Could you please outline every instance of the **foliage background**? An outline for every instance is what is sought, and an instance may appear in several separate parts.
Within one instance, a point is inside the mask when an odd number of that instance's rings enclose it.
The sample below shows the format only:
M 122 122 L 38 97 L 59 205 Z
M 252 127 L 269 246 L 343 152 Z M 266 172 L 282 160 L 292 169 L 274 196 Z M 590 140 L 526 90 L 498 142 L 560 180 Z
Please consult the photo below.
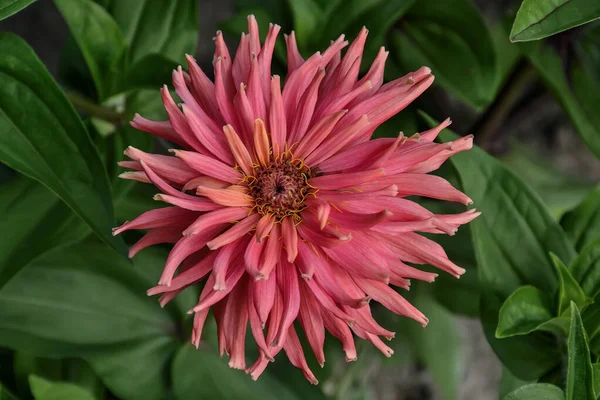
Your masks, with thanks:
M 428 126 L 419 109 L 439 120 L 451 115 L 453 132 L 475 134 L 477 143 L 494 158 L 477 149 L 460 157 L 440 172 L 465 190 L 485 214 L 476 223 L 443 243 L 452 259 L 470 270 L 459 282 L 444 276 L 431 286 L 415 285 L 409 296 L 432 320 L 426 331 L 383 313 L 384 326 L 397 330 L 394 358 L 387 360 L 368 346 L 362 346 L 357 363 L 345 364 L 336 343 L 328 343 L 326 368 L 317 372 L 322 384 L 313 388 L 283 359 L 257 383 L 230 369 L 210 349 L 212 333 L 207 331 L 207 345 L 196 352 L 187 345 L 190 322 L 185 316 L 192 292 L 165 311 L 144 293 L 156 281 L 167 249 L 146 250 L 130 264 L 90 232 L 95 223 L 111 220 L 99 214 L 86 224 L 45 187 L 7 167 L 2 167 L 0 273 L 0 398 L 39 399 L 159 399 L 230 398 L 483 399 L 510 398 L 594 398 L 593 377 L 599 349 L 597 306 L 590 303 L 597 293 L 587 271 L 597 271 L 600 192 L 595 187 L 600 178 L 600 112 L 600 36 L 597 22 L 541 40 L 516 45 L 508 40 L 519 1 L 319 1 L 226 1 L 98 0 L 100 11 L 90 0 L 41 0 L 0 23 L 0 31 L 16 32 L 31 46 L 77 108 L 107 170 L 113 196 L 102 204 L 113 209 L 119 222 L 153 205 L 149 188 L 116 181 L 117 163 L 126 144 L 165 149 L 119 122 L 135 113 L 161 115 L 156 88 L 168 82 L 172 66 L 183 62 L 183 52 L 193 52 L 205 71 L 210 71 L 213 50 L 211 38 L 216 29 L 223 29 L 232 41 L 245 27 L 245 15 L 253 12 L 262 23 L 273 21 L 282 25 L 284 33 L 295 28 L 304 55 L 319 50 L 342 31 L 352 38 L 364 23 L 370 30 L 371 55 L 383 43 L 390 51 L 388 77 L 399 76 L 425 63 L 433 68 L 437 84 L 420 100 L 376 133 L 380 136 L 411 134 Z M 1 36 L 0 71 L 11 63 L 13 52 L 29 67 L 36 63 L 25 46 Z M 32 161 L 27 151 L 12 158 L 0 149 L 1 161 L 47 184 L 47 178 L 18 167 Z M 4 69 L 0 105 L 4 114 L 11 111 L 10 99 L 27 97 L 7 81 Z M 5 125 L 0 124 L 0 146 L 6 149 L 12 142 Z M 15 115 L 35 115 L 38 104 L 30 103 Z M 85 135 L 75 122 L 64 129 L 67 135 Z M 586 7 L 593 2 L 571 0 L 564 7 Z M 581 324 L 570 306 L 571 299 L 584 315 Z M 573 356 L 587 351 L 592 353 L 589 363 Z M 81 100 L 90 99 L 103 109 L 93 109 Z M 97 171 L 81 179 L 100 179 Z M 443 205 L 423 200 L 432 209 Z M 566 267 L 548 254 L 553 251 Z M 141 25 L 130 23 L 138 15 Z

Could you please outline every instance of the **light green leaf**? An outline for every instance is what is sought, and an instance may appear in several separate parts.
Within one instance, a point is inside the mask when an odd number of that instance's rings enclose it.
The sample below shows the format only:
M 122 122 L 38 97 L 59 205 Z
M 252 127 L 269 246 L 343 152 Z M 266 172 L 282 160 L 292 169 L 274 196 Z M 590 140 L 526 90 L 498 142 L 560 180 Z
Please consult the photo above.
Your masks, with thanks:
M 184 400 L 192 398 L 204 398 L 214 400 L 243 399 L 248 400 L 277 400 L 281 399 L 298 400 L 296 396 L 286 387 L 273 378 L 269 376 L 268 372 L 263 373 L 257 382 L 253 382 L 244 372 L 229 368 L 226 362 L 218 356 L 216 349 L 203 349 L 197 350 L 189 343 L 180 348 L 173 361 L 172 370 L 173 391 L 177 400 Z
M 537 379 L 555 367 L 561 360 L 559 350 L 550 336 L 539 333 L 496 340 L 495 333 L 498 324 L 498 317 L 501 306 L 516 289 L 525 285 L 532 285 L 543 291 L 553 293 L 558 289 L 558 281 L 548 252 L 552 251 L 568 263 L 575 257 L 575 251 L 558 224 L 550 215 L 538 196 L 510 171 L 482 150 L 476 147 L 470 151 L 458 154 L 449 159 L 458 172 L 463 191 L 469 195 L 482 215 L 470 224 L 472 233 L 481 287 L 481 307 L 480 314 L 487 339 L 498 356 L 514 375 L 522 379 Z M 447 130 L 440 135 L 443 142 L 455 139 L 456 135 Z M 429 118 L 430 125 L 435 123 Z M 502 234 L 509 231 L 510 235 Z
M 550 384 L 540 383 L 533 383 L 535 384 L 530 384 L 517 389 L 503 398 L 503 400 L 552 400 L 564 400 L 565 398 L 563 391 L 558 387 Z
M 125 40 L 117 24 L 105 9 L 91 0 L 53 0 L 63 16 L 85 60 L 95 84 L 99 102 L 103 101 L 120 89 L 122 82 L 125 65 L 125 59 L 127 48 Z
M 559 280 L 559 286 L 557 306 L 557 315 L 562 315 L 568 310 L 571 302 L 574 302 L 578 308 L 582 309 L 591 302 L 591 299 L 586 296 L 586 294 L 581 287 L 578 282 L 564 264 L 555 254 L 551 253 L 551 256 L 555 266 Z
M 600 186 L 591 193 L 577 207 L 565 214 L 561 220 L 561 224 L 578 251 L 582 251 L 589 244 L 600 237 Z
M 82 218 L 101 239 L 123 254 L 127 253 L 122 239 L 113 237 L 110 229 L 115 226 L 110 185 L 100 158 L 78 116 L 43 65 L 24 41 L 11 34 L 0 34 L 0 134 L 0 161 L 20 172 L 43 183 L 68 205 L 78 216 Z
M 18 177 L 3 185 L 0 194 L 0 218 L 2 219 L 3 239 L 0 243 L 0 287 L 5 283 L 35 257 L 55 248 L 73 243 L 85 237 L 90 232 L 88 226 L 48 189 L 39 183 L 26 177 Z
M 585 330 L 582 321 L 579 311 L 576 305 L 572 301 L 571 306 L 571 326 L 568 341 L 568 366 L 566 388 L 566 396 L 567 400 L 595 400 L 596 396 L 594 390 L 594 373 L 591 362 L 589 348 Z
M 136 63 L 147 55 L 153 53 L 160 54 L 176 62 L 185 64 L 185 54 L 195 54 L 198 35 L 198 2 L 194 0 L 153 0 L 149 1 L 131 0 L 106 0 L 106 8 L 120 27 L 130 48 L 130 63 Z
M 36 0 L 0 0 L 0 21 L 15 14 L 34 2 Z
M 519 335 L 525 335 L 534 331 L 542 324 L 553 318 L 551 311 L 551 303 L 546 294 L 533 286 L 527 285 L 519 288 L 505 301 L 500 310 L 498 325 L 495 335 L 499 339 Z
M 392 36 L 391 57 L 397 60 L 401 67 L 407 70 L 415 70 L 423 65 L 429 66 L 436 77 L 436 82 L 463 100 L 477 108 L 483 107 L 492 101 L 498 82 L 498 75 L 494 45 L 487 27 L 480 14 L 473 4 L 466 0 L 423 0 L 417 2 L 400 21 Z
M 413 304 L 431 320 L 426 330 L 416 324 L 407 325 L 417 355 L 426 367 L 446 400 L 459 399 L 459 387 L 464 371 L 465 363 L 464 356 L 464 345 L 455 318 L 447 311 L 435 302 L 429 286 L 416 285 L 411 290 L 416 292 L 413 299 Z
M 575 27 L 600 18 L 600 3 L 594 0 L 524 0 L 518 11 L 510 34 L 510 38 L 512 42 L 538 40 Z
M 586 246 L 570 266 L 570 270 L 575 280 L 577 280 L 586 294 L 592 298 L 594 298 L 600 294 L 600 237 L 598 239 Z
M 563 69 L 563 63 L 556 51 L 549 46 L 538 42 L 533 42 L 520 45 L 523 51 L 541 78 L 563 108 L 577 131 L 582 140 L 597 157 L 600 157 L 600 136 L 598 133 L 599 128 L 595 119 L 583 109 L 580 102 L 575 96 L 571 90 L 571 85 Z
M 35 400 L 95 400 L 90 392 L 74 384 L 65 382 L 53 382 L 32 374 L 29 378 L 30 385 Z

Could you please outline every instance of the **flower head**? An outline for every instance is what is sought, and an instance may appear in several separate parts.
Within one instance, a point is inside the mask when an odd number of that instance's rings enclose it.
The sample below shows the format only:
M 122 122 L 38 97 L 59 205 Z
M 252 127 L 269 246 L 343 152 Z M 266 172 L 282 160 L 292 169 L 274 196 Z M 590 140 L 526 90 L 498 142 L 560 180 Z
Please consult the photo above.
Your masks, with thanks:
M 469 204 L 471 200 L 440 177 L 428 175 L 452 155 L 472 147 L 472 136 L 441 144 L 432 142 L 439 132 L 450 124 L 449 119 L 432 129 L 412 136 L 369 140 L 375 129 L 407 106 L 432 84 L 434 78 L 426 67 L 383 85 L 384 64 L 388 53 L 382 47 L 368 72 L 359 80 L 360 61 L 368 31 L 364 27 L 342 57 L 341 52 L 348 44 L 342 35 L 324 51 L 304 60 L 298 51 L 294 34 L 286 35 L 288 70 L 283 89 L 279 76 L 271 76 L 271 59 L 280 26 L 270 25 L 266 40 L 261 47 L 256 20 L 249 16 L 249 34 L 243 35 L 233 62 L 219 31 L 215 39 L 214 84 L 188 55 L 188 73 L 180 68 L 172 73 L 174 89 L 183 102 L 178 108 L 165 85 L 161 93 L 169 121 L 152 121 L 136 115 L 131 126 L 169 140 L 179 147 L 171 156 L 149 154 L 130 147 L 124 152 L 131 160 L 120 164 L 132 170 L 121 177 L 154 184 L 161 193 L 154 198 L 171 206 L 149 211 L 115 229 L 114 235 L 130 229 L 150 229 L 130 250 L 130 258 L 145 247 L 160 243 L 174 243 L 158 285 L 147 292 L 161 295 L 162 306 L 188 286 L 205 282 L 198 303 L 189 311 L 194 314 L 192 341 L 197 347 L 210 309 L 218 326 L 219 351 L 230 356 L 229 366 L 247 371 L 255 380 L 281 349 L 312 383 L 318 382 L 307 364 L 294 324 L 298 320 L 320 365 L 325 361 L 323 350 L 325 329 L 341 341 L 348 362 L 357 358 L 353 336 L 370 341 L 388 357 L 393 352 L 381 339 L 395 336 L 372 319 L 369 302 L 374 300 L 398 315 L 408 316 L 425 326 L 429 320 L 390 286 L 408 289 L 411 278 L 431 282 L 437 275 L 406 264 L 430 264 L 457 277 L 465 271 L 450 261 L 441 246 L 416 232 L 454 234 L 458 227 L 479 215 L 473 210 L 454 215 L 436 215 L 405 197 L 413 195 Z M 261 355 L 251 366 L 246 365 L 244 345 L 248 325 Z

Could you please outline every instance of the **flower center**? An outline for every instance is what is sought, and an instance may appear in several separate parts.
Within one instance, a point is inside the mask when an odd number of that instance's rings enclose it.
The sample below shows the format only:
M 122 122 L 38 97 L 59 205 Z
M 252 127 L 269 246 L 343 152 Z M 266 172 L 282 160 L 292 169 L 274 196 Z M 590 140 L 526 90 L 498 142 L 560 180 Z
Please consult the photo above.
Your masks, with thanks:
M 299 213 L 305 209 L 304 201 L 307 196 L 314 193 L 314 189 L 307 182 L 312 175 L 310 170 L 300 162 L 285 156 L 263 168 L 259 167 L 254 170 L 254 176 L 248 179 L 249 194 L 254 198 L 256 211 L 263 215 L 273 215 L 278 223 L 285 217 L 290 216 L 299 221 L 300 219 Z

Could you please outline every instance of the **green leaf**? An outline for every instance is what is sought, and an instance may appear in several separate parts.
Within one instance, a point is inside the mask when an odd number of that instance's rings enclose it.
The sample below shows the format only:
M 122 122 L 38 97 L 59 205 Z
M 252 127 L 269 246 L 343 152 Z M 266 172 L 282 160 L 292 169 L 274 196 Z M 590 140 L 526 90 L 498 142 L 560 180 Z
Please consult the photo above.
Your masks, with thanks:
M 568 366 L 566 388 L 566 395 L 567 400 L 595 400 L 596 396 L 594 390 L 594 373 L 591 362 L 589 349 L 586 334 L 579 311 L 576 305 L 572 301 L 571 306 L 571 326 L 568 341 Z
M 216 349 L 204 349 L 196 350 L 190 343 L 182 346 L 173 360 L 172 373 L 173 391 L 177 400 L 183 400 L 193 398 L 204 398 L 213 400 L 243 399 L 248 400 L 273 400 L 284 399 L 295 400 L 299 399 L 286 387 L 273 378 L 269 376 L 268 371 L 262 374 L 258 381 L 254 382 L 244 372 L 229 368 L 226 362 L 218 356 Z M 277 362 L 285 362 L 283 359 Z
M 564 400 L 565 398 L 563 391 L 558 387 L 550 384 L 540 383 L 533 383 L 535 384 L 530 384 L 517 389 L 503 398 L 503 400 L 536 400 L 540 399 L 547 400 Z
M 0 400 L 19 400 L 16 396 L 9 391 L 7 387 L 5 387 L 0 381 Z
M 158 53 L 181 64 L 185 64 L 185 54 L 195 54 L 198 35 L 198 2 L 194 0 L 154 0 L 150 1 L 128 0 L 106 0 L 106 8 L 120 27 L 129 45 L 131 63 L 135 63 L 147 55 L 153 53 Z
M 0 287 L 3 285 L 34 258 L 52 249 L 73 243 L 85 237 L 89 232 L 89 227 L 49 190 L 38 182 L 25 177 L 19 177 L 3 185 L 0 194 L 0 217 L 6 233 L 0 243 Z
M 113 348 L 109 351 L 100 351 L 85 357 L 109 389 L 120 398 L 130 400 L 163 400 L 169 389 L 167 378 L 171 361 L 179 346 L 178 342 L 174 341 L 171 337 L 161 336 L 150 338 L 146 340 L 129 343 Z
M 501 160 L 517 175 L 533 188 L 540 196 L 553 215 L 558 218 L 568 210 L 574 207 L 578 204 L 593 190 L 595 185 L 588 182 L 581 181 L 569 176 L 566 176 L 560 172 L 550 163 L 540 158 L 532 149 L 514 142 L 511 146 L 511 151 L 507 154 L 501 157 Z
M 24 41 L 11 34 L 0 34 L 0 92 L 0 161 L 20 172 L 39 181 L 49 188 L 82 218 L 102 240 L 123 254 L 127 253 L 122 239 L 111 236 L 111 228 L 115 226 L 110 185 L 100 158 L 78 116 L 43 65 Z
M 509 370 L 504 367 L 503 366 L 501 379 L 498 385 L 498 397 L 501 399 L 505 399 L 503 398 L 517 389 L 522 387 L 533 382 L 522 380 L 518 378 L 511 374 Z
M 586 296 L 586 294 L 581 287 L 578 282 L 564 264 L 555 254 L 551 253 L 551 256 L 555 266 L 559 280 L 559 286 L 557 306 L 557 315 L 561 315 L 567 311 L 573 301 L 578 308 L 582 309 L 591 302 L 591 299 Z
M 392 41 L 392 55 L 405 70 L 415 70 L 423 65 L 429 66 L 436 77 L 436 82 L 463 100 L 477 108 L 483 107 L 492 101 L 497 86 L 498 76 L 494 46 L 490 33 L 480 14 L 473 4 L 466 0 L 423 0 L 416 3 L 399 23 L 399 29 L 393 30 Z
M 583 249 L 579 256 L 574 260 L 570 266 L 570 270 L 575 280 L 580 284 L 582 289 L 589 297 L 594 298 L 600 294 L 600 237 Z
M 122 84 L 124 65 L 127 48 L 123 35 L 115 21 L 102 7 L 91 0 L 53 0 L 66 22 L 82 53 L 95 84 L 99 102 L 103 101 L 119 90 Z
M 29 378 L 30 386 L 35 400 L 95 400 L 90 392 L 74 384 L 63 382 L 53 382 L 32 374 Z
M 481 307 L 480 314 L 487 339 L 499 357 L 515 376 L 524 379 L 537 379 L 555 367 L 560 361 L 560 353 L 554 340 L 546 334 L 537 332 L 526 336 L 519 336 L 503 339 L 495 339 L 495 332 L 498 325 L 498 317 L 501 306 L 516 289 L 525 285 L 532 285 L 545 292 L 554 293 L 558 288 L 558 281 L 549 254 L 550 250 L 569 263 L 575 256 L 575 252 L 559 225 L 550 215 L 538 196 L 510 171 L 482 150 L 476 147 L 471 150 L 451 157 L 451 162 L 458 172 L 463 191 L 469 195 L 482 215 L 470 224 L 477 261 L 477 267 L 481 288 Z M 447 130 L 440 135 L 443 141 L 454 140 L 456 135 Z M 430 124 L 435 123 L 428 118 Z
M 584 201 L 575 208 L 564 215 L 561 220 L 561 224 L 568 236 L 574 244 L 576 249 L 581 251 L 589 244 L 600 237 L 600 186 L 586 197 Z
M 594 389 L 595 393 L 600 393 L 600 363 L 594 363 L 592 365 L 594 376 Z
M 497 338 L 504 338 L 519 335 L 524 335 L 533 332 L 542 324 L 553 318 L 551 311 L 551 303 L 546 294 L 533 286 L 527 285 L 519 288 L 505 301 L 500 310 L 498 326 L 495 334 Z
M 153 53 L 145 56 L 133 65 L 129 72 L 125 81 L 127 90 L 144 89 L 158 89 L 171 81 L 172 71 L 178 67 L 178 63 L 159 54 Z
M 31 4 L 36 0 L 0 0 L 0 21 L 15 14 Z
M 455 318 L 433 300 L 430 286 L 416 285 L 410 290 L 415 292 L 413 304 L 431 320 L 426 330 L 416 324 L 407 325 L 417 355 L 429 371 L 444 398 L 450 400 L 459 399 L 459 387 L 464 371 L 465 364 L 463 342 Z
M 571 86 L 569 80 L 565 74 L 562 61 L 556 51 L 549 46 L 538 42 L 520 44 L 526 56 L 550 91 L 561 105 L 565 111 L 578 133 L 582 140 L 595 155 L 600 158 L 600 135 L 598 135 L 599 126 L 598 126 L 600 118 L 595 119 L 582 108 L 580 102 L 575 96 L 571 90 Z
M 294 29 L 299 47 L 305 47 L 315 35 L 317 29 L 321 23 L 322 10 L 314 0 L 288 0 L 289 5 L 292 13 L 294 24 Z
M 0 293 L 0 346 L 27 351 L 46 357 L 84 357 L 113 393 L 117 393 L 123 398 L 138 400 L 147 399 L 165 399 L 167 365 L 177 347 L 180 322 L 197 297 L 193 291 L 185 290 L 163 310 L 154 299 L 147 297 L 146 290 L 155 285 L 162 270 L 167 253 L 160 249 L 147 249 L 136 256 L 133 267 L 106 246 L 98 243 L 82 243 L 49 253 L 31 263 L 6 285 Z
M 510 38 L 512 42 L 538 40 L 575 27 L 600 18 L 600 3 L 594 0 L 555 0 L 551 1 L 543 0 L 524 0 L 518 11 L 510 34 Z

